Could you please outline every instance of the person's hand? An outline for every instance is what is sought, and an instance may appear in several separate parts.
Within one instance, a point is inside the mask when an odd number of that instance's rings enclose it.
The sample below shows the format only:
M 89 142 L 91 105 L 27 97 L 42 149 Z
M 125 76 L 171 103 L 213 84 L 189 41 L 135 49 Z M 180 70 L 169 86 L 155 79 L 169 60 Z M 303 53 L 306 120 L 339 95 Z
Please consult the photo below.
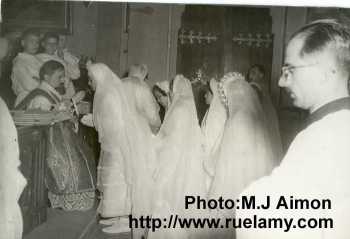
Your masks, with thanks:
M 80 119 L 81 123 L 85 125 L 90 127 L 94 127 L 92 114 L 90 113 L 85 115 L 81 118 L 81 121 Z
M 64 58 L 64 54 L 62 49 L 58 49 L 57 51 L 57 55 L 62 59 Z
M 76 93 L 72 98 L 73 101 L 77 103 L 81 101 L 85 98 L 86 92 L 84 91 L 80 91 Z
M 69 100 L 65 100 L 61 102 L 57 105 L 56 110 L 60 111 L 64 111 L 70 109 L 71 105 L 71 104 Z

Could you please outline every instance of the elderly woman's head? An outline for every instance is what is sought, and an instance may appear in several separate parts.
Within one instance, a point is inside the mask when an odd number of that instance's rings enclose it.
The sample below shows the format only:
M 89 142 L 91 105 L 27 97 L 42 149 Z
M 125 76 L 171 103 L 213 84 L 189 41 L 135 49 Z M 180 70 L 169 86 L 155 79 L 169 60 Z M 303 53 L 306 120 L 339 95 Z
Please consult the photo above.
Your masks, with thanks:
M 140 64 L 133 64 L 135 65 L 131 65 L 128 72 L 128 76 L 136 77 L 140 79 L 141 80 L 145 80 L 148 74 L 148 69 L 147 65 L 143 64 L 139 65 Z
M 97 86 L 102 79 L 103 78 L 105 65 L 100 63 L 94 64 L 91 63 L 87 64 L 87 65 L 89 81 L 88 83 L 93 90 L 96 91 Z

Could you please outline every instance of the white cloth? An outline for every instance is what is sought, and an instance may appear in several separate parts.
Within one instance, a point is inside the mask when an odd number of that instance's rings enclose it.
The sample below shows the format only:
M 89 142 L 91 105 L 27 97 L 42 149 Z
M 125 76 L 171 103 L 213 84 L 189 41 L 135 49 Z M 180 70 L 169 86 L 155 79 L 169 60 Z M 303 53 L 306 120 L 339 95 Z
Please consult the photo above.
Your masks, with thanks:
M 130 103 L 135 107 L 139 115 L 143 117 L 148 123 L 149 127 L 156 128 L 160 128 L 161 121 L 159 115 L 159 106 L 154 97 L 147 83 L 143 81 L 136 77 L 131 77 L 133 76 L 122 79 L 126 88 L 128 91 Z
M 78 79 L 80 77 L 79 58 L 78 58 L 71 53 L 70 53 L 68 49 L 64 49 L 62 50 L 63 54 L 63 59 L 66 64 L 66 69 L 69 77 L 74 80 L 74 79 Z M 58 52 L 56 52 L 55 55 L 58 56 Z
M 12 88 L 17 97 L 15 101 L 15 106 L 24 99 L 27 94 L 34 89 L 39 85 L 39 71 L 42 63 L 36 56 L 25 53 L 19 53 L 13 61 L 13 66 L 11 78 L 12 82 Z
M 140 113 L 136 107 L 136 98 L 131 96 L 136 93 L 124 83 L 104 64 L 92 64 L 88 68 L 96 83 L 96 89 L 93 106 L 93 119 L 95 127 L 98 132 L 102 150 L 112 154 L 111 158 L 122 158 L 123 162 L 123 170 L 118 170 L 119 175 L 115 175 L 115 181 L 124 177 L 129 189 L 127 201 L 131 198 L 132 212 L 134 216 L 147 215 L 150 213 L 150 209 L 152 190 L 153 185 L 151 175 L 154 165 L 154 158 L 152 146 L 152 134 L 146 120 Z M 125 193 L 116 191 L 114 196 L 125 195 Z M 113 176 L 109 178 L 112 179 L 111 184 L 113 184 Z M 121 165 L 117 160 L 116 164 Z M 104 167 L 104 165 L 99 166 Z
M 272 144 L 272 147 L 274 155 L 274 160 L 275 160 L 277 164 L 279 164 L 283 156 L 283 152 L 281 139 L 279 127 L 279 122 L 277 113 L 275 108 L 272 103 L 271 98 L 266 88 L 259 84 L 255 82 L 251 82 L 250 84 L 254 87 L 256 88 L 259 93 L 259 97 L 262 108 L 265 114 L 268 130 Z
M 69 67 L 67 63 L 62 59 L 56 55 L 50 55 L 46 53 L 39 53 L 41 54 L 37 54 L 36 56 L 42 63 L 43 64 L 48 61 L 52 60 L 60 62 L 64 67 L 65 71 L 65 75 L 64 84 L 66 91 L 64 95 L 62 97 L 65 99 L 70 99 L 74 96 L 75 92 L 74 86 L 71 80 L 72 79 L 77 79 L 72 77 L 77 77 L 76 75 L 72 75 L 70 71 L 69 72 Z
M 209 190 L 215 170 L 217 156 L 217 152 L 221 144 L 222 137 L 223 135 L 225 122 L 227 117 L 227 113 L 225 108 L 221 102 L 220 99 L 217 87 L 218 82 L 213 79 L 210 82 L 210 87 L 213 93 L 213 98 L 210 105 L 208 110 L 205 115 L 203 119 L 201 127 L 203 135 L 204 141 L 204 148 L 206 155 L 206 159 L 204 163 L 206 171 L 208 176 L 206 182 L 207 180 L 207 189 Z
M 123 84 L 128 101 L 129 107 L 132 117 L 129 121 L 128 125 L 130 125 L 130 143 L 132 146 L 132 151 L 133 155 L 131 165 L 133 182 L 132 191 L 132 212 L 134 216 L 151 215 L 151 208 L 154 184 L 152 177 L 153 172 L 156 166 L 155 165 L 154 139 L 152 131 L 157 131 L 160 125 L 159 108 L 148 85 L 143 81 L 135 77 L 128 77 L 123 79 Z M 145 229 L 133 229 L 133 238 L 140 238 L 144 233 Z
M 255 182 L 242 193 L 242 195 L 255 195 L 257 206 L 261 202 L 265 203 L 267 194 L 271 196 L 271 206 L 268 210 L 237 210 L 237 218 L 245 218 L 252 217 L 255 213 L 258 217 L 271 218 L 293 218 L 296 225 L 298 219 L 302 217 L 307 218 L 332 218 L 334 229 L 329 229 L 291 228 L 289 232 L 285 232 L 280 229 L 241 229 L 237 230 L 237 239 L 257 239 L 261 238 L 278 239 L 292 239 L 296 238 L 319 239 L 327 238 L 342 239 L 350 238 L 350 233 L 348 220 L 348 216 L 350 212 L 349 199 L 350 201 L 350 176 L 349 172 L 350 164 L 349 158 L 350 152 L 349 142 L 350 142 L 350 110 L 342 110 L 329 114 L 315 122 L 299 133 L 291 144 L 287 153 L 279 166 L 274 170 L 270 176 L 261 179 Z M 314 198 L 321 200 L 324 199 L 331 199 L 331 210 L 298 210 L 294 209 L 284 210 L 282 209 L 276 210 L 276 202 L 272 201 L 277 199 L 282 195 L 286 196 L 287 200 L 292 195 L 295 199 Z
M 81 120 L 81 123 L 89 127 L 94 127 L 93 119 L 93 115 L 90 113 L 85 115 L 81 118 L 80 122 Z
M 18 201 L 23 190 L 26 184 L 26 181 L 19 170 L 20 163 L 19 156 L 19 151 L 17 135 L 17 131 L 6 105 L 0 97 L 0 155 L 1 153 L 0 161 L 1 165 L 0 182 L 0 239 L 22 239 L 23 224 L 21 210 L 18 204 Z
M 50 111 L 56 105 L 48 99 L 49 98 L 39 95 L 35 97 L 34 97 L 28 105 L 27 109 L 40 109 L 44 111 Z M 60 102 L 62 99 L 62 98 L 60 94 L 50 85 L 46 82 L 41 82 L 41 83 L 38 87 L 38 88 L 43 90 L 53 97 L 58 99 Z
M 264 115 L 257 97 L 254 91 L 244 79 L 228 74 L 223 83 L 222 87 L 227 98 L 228 116 L 225 126 L 221 145 L 216 165 L 215 174 L 208 197 L 217 199 L 222 196 L 225 199 L 234 199 L 252 182 L 257 179 L 270 173 L 274 165 L 272 150 L 265 124 Z M 229 218 L 233 217 L 233 210 L 220 210 L 221 217 L 225 218 Z M 222 235 L 223 238 L 230 238 L 232 233 L 228 230 L 227 234 Z
M 194 100 L 190 82 L 181 76 L 177 76 L 174 81 L 173 92 L 174 97 L 157 137 L 161 141 L 157 153 L 158 167 L 155 173 L 156 183 L 156 189 L 152 216 L 157 217 L 170 219 L 170 215 L 177 215 L 180 217 L 196 217 L 202 211 L 195 209 L 185 209 L 184 201 L 186 195 L 200 196 L 204 199 L 206 194 L 205 179 L 205 174 L 203 166 L 203 160 L 204 154 L 202 146 L 202 136 L 198 122 Z M 192 229 L 171 228 L 169 229 L 160 229 L 154 232 L 149 231 L 148 238 L 194 238 L 193 236 L 202 230 L 191 228 Z
M 170 82 L 166 80 L 165 81 L 161 81 L 156 83 L 155 85 L 156 85 L 161 89 L 167 94 L 169 94 L 170 90 Z
M 101 145 L 101 150 L 100 161 L 98 167 L 98 187 L 102 194 L 102 199 L 99 206 L 99 212 L 104 216 L 122 216 L 130 213 L 130 195 L 128 195 L 128 188 L 132 183 L 132 178 L 130 174 L 130 162 L 132 157 L 131 152 L 131 146 L 128 140 L 128 130 L 127 125 L 129 117 L 128 103 L 124 92 L 122 83 L 118 77 L 104 64 L 94 64 L 89 66 L 89 73 L 93 76 L 96 86 L 96 88 L 93 105 L 93 120 L 95 128 L 98 132 L 99 141 Z

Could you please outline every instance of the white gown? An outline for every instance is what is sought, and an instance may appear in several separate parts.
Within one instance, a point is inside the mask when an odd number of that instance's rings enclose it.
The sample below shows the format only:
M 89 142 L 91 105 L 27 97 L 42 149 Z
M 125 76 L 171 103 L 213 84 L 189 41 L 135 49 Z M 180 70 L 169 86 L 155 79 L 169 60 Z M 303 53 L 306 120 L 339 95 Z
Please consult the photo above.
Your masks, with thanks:
M 147 83 L 142 80 L 136 77 L 130 76 L 132 77 L 123 78 L 122 80 L 125 86 L 131 106 L 133 107 L 137 114 L 143 126 L 147 127 L 147 123 L 151 129 L 156 129 L 155 132 L 159 129 L 161 122 L 159 115 L 159 106 L 154 97 L 151 90 L 147 84 Z
M 132 180 L 131 194 L 132 196 L 132 211 L 133 217 L 137 217 L 151 215 L 151 210 L 152 198 L 154 190 L 154 186 L 153 173 L 155 169 L 155 157 L 154 144 L 155 138 L 152 132 L 152 128 L 159 129 L 160 122 L 159 113 L 159 108 L 148 85 L 144 82 L 135 77 L 129 77 L 122 80 L 129 107 L 128 108 L 132 117 L 128 120 L 128 126 L 130 126 L 128 136 L 130 140 L 132 155 L 132 160 L 129 166 L 131 168 Z M 133 238 L 141 238 L 146 232 L 146 230 L 141 228 L 137 229 L 133 227 Z
M 190 82 L 181 76 L 177 76 L 174 81 L 173 90 L 174 97 L 169 109 L 165 117 L 164 122 L 158 134 L 160 142 L 160 146 L 157 151 L 158 167 L 155 173 L 156 185 L 152 217 L 171 219 L 169 217 L 176 214 L 180 217 L 196 217 L 200 211 L 195 209 L 185 209 L 184 201 L 186 195 L 197 195 L 204 198 L 206 190 L 205 185 L 205 174 L 203 166 L 203 157 L 204 153 L 201 141 L 202 140 L 200 128 L 198 124 L 197 116 Z M 148 239 L 161 238 L 200 238 L 200 229 L 189 229 L 172 228 L 168 229 L 160 229 L 154 232 L 149 231 Z
M 265 175 L 269 174 L 274 166 L 273 154 L 270 141 L 266 127 L 264 116 L 256 94 L 242 76 L 236 73 L 225 75 L 220 92 L 226 96 L 226 103 L 228 111 L 228 117 L 225 125 L 223 137 L 216 165 L 215 173 L 209 194 L 209 198 L 217 199 L 222 196 L 225 199 L 231 199 L 236 200 L 237 196 L 253 181 Z M 217 212 L 220 217 L 232 218 L 234 215 L 234 210 L 219 210 Z M 216 238 L 232 238 L 234 231 L 232 230 L 221 231 L 221 235 Z
M 93 122 L 95 127 L 98 132 L 99 140 L 101 147 L 100 161 L 98 167 L 98 174 L 97 187 L 102 193 L 102 198 L 98 209 L 100 214 L 104 217 L 114 217 L 128 215 L 131 209 L 130 186 L 132 183 L 132 177 L 129 165 L 132 157 L 131 153 L 131 143 L 127 140 L 129 135 L 127 124 L 129 118 L 127 101 L 125 96 L 122 82 L 108 67 L 103 64 L 93 64 L 88 69 L 90 74 L 95 78 L 96 88 L 93 105 Z
M 207 173 L 207 179 L 206 181 L 208 191 L 209 189 L 214 175 L 217 157 L 218 150 L 220 147 L 224 130 L 224 127 L 227 116 L 226 110 L 222 103 L 221 103 L 217 87 L 218 82 L 213 79 L 210 82 L 210 87 L 213 93 L 213 98 L 210 105 L 208 110 L 203 119 L 201 127 L 203 135 L 204 141 L 205 159 L 204 163 L 205 169 Z
M 21 210 L 18 204 L 18 201 L 23 190 L 26 184 L 26 180 L 22 175 L 18 168 L 20 166 L 18 142 L 17 135 L 17 131 L 6 105 L 0 97 L 0 155 L 1 153 L 0 161 L 1 165 L 0 182 L 0 239 L 22 239 L 23 224 Z
M 350 190 L 349 186 L 350 176 L 349 171 L 350 163 L 349 159 L 350 151 L 350 111 L 349 107 L 326 114 L 303 130 L 295 137 L 280 165 L 273 170 L 272 174 L 256 181 L 243 191 L 242 195 L 255 196 L 256 204 L 265 203 L 268 195 L 271 201 L 269 209 L 264 210 L 253 209 L 249 210 L 237 210 L 237 218 L 246 219 L 255 216 L 259 218 L 285 218 L 293 221 L 292 227 L 285 233 L 286 225 L 281 228 L 241 228 L 237 230 L 237 239 L 293 239 L 297 238 L 318 239 L 324 238 L 345 239 L 350 238 L 349 222 L 348 217 L 350 210 Z M 307 203 L 317 208 L 317 200 L 322 206 L 325 198 L 331 200 L 331 209 L 326 205 L 323 210 L 321 205 L 319 209 L 305 209 Z M 277 209 L 277 203 L 282 195 L 287 201 L 288 210 L 283 206 Z M 321 223 L 321 219 L 331 219 L 333 224 L 332 229 L 329 221 Z M 318 227 L 312 229 L 312 221 L 317 222 Z M 305 225 L 302 220 L 298 223 L 299 219 L 306 219 Z M 297 207 L 300 209 L 291 209 L 291 206 Z M 298 226 L 306 225 L 306 229 Z M 290 203 L 291 195 L 294 199 Z
M 132 213 L 134 217 L 150 215 L 152 191 L 153 187 L 152 175 L 154 162 L 154 157 L 152 145 L 152 134 L 147 121 L 138 111 L 136 105 L 136 99 L 131 96 L 134 92 L 111 71 L 106 65 L 99 63 L 88 67 L 90 73 L 94 76 L 97 85 L 94 100 L 93 118 L 95 126 L 99 134 L 99 140 L 101 144 L 102 153 L 107 154 L 106 157 L 101 159 L 99 167 L 100 181 L 105 198 L 102 197 L 100 211 L 112 217 L 126 215 Z M 140 238 L 144 230 L 133 230 L 133 238 Z
M 13 65 L 11 77 L 12 83 L 12 88 L 17 97 L 15 101 L 15 106 L 24 99 L 27 94 L 34 89 L 39 85 L 39 71 L 42 63 L 36 56 L 28 54 L 24 52 L 18 54 L 13 61 Z
M 277 164 L 281 162 L 283 155 L 282 143 L 281 138 L 279 127 L 279 124 L 278 115 L 274 106 L 271 100 L 271 98 L 268 92 L 264 86 L 254 82 L 251 82 L 250 85 L 256 88 L 260 94 L 260 97 L 259 97 L 261 105 L 266 117 L 267 124 L 268 130 L 272 144 L 274 156 L 274 158 Z

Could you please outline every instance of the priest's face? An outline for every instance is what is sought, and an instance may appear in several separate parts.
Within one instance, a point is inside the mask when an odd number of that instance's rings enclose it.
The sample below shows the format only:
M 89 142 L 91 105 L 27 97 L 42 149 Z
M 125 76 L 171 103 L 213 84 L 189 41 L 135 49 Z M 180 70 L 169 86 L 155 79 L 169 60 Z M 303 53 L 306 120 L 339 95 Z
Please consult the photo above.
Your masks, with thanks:
M 45 78 L 48 83 L 54 88 L 60 87 L 64 82 L 65 76 L 65 74 L 64 69 L 59 69 L 50 75 L 45 75 Z
M 322 60 L 323 56 L 323 53 L 314 53 L 311 55 L 306 54 L 302 55 L 300 53 L 305 41 L 304 36 L 296 36 L 288 43 L 285 58 L 285 63 L 282 69 L 282 74 L 279 81 L 279 86 L 285 88 L 292 99 L 295 106 L 308 110 L 312 110 L 316 105 L 320 96 L 320 90 L 318 89 L 324 75 Z

